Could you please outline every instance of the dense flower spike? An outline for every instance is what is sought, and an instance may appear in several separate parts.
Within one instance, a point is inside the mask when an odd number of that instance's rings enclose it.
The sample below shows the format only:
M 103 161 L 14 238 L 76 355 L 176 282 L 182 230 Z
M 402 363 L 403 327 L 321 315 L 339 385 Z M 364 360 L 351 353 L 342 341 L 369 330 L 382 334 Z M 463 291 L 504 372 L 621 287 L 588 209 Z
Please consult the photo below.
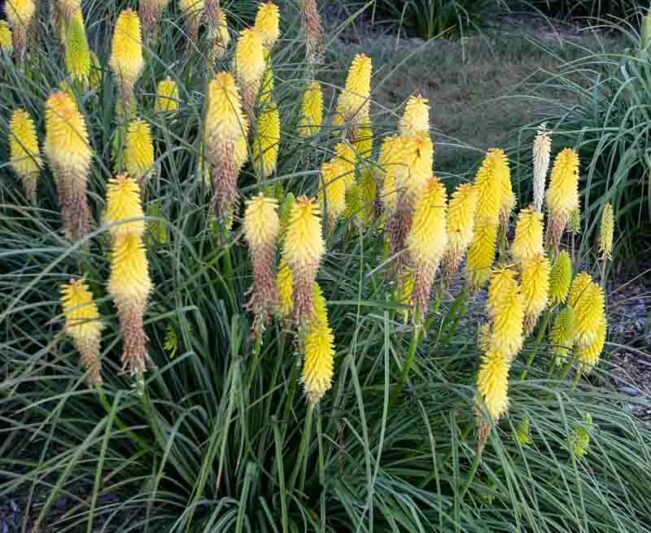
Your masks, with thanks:
M 126 107 L 130 100 L 136 83 L 142 72 L 144 65 L 140 20 L 137 13 L 129 8 L 119 14 L 114 28 L 111 55 L 109 63 L 111 68 L 119 82 L 122 105 Z
M 82 12 L 79 9 L 73 16 L 69 22 L 65 40 L 65 60 L 66 68 L 71 78 L 78 81 L 83 85 L 87 85 L 90 77 L 91 67 L 91 59 Z
M 517 288 L 516 272 L 513 268 L 496 268 L 492 275 L 487 293 L 487 297 L 486 308 L 488 316 L 491 320 L 495 318 L 496 314 L 503 306 L 505 302 Z
M 436 271 L 445 251 L 448 240 L 446 226 L 447 200 L 445 187 L 436 177 L 432 176 L 426 185 L 422 195 L 417 201 L 410 230 L 406 242 L 408 252 L 414 268 L 414 282 L 413 303 L 417 313 L 425 314 L 429 305 L 430 292 Z
M 327 309 L 325 299 L 318 284 L 313 283 L 313 294 L 314 308 L 307 325 L 303 340 L 304 350 L 304 357 L 301 381 L 309 403 L 317 403 L 331 387 L 332 379 L 334 372 L 334 336 L 328 322 Z
M 369 116 L 371 85 L 372 64 L 371 58 L 363 54 L 357 54 L 353 60 L 349 70 L 345 86 L 339 96 L 337 103 L 335 121 L 335 125 L 340 126 L 346 124 L 353 127 L 358 123 L 361 118 Z
M 147 349 L 147 336 L 144 330 L 143 316 L 152 286 L 149 274 L 149 267 L 145 249 L 139 236 L 132 234 L 125 234 L 114 238 L 113 249 L 111 255 L 111 269 L 108 287 L 108 291 L 114 301 L 118 312 L 123 343 L 122 366 L 132 374 L 139 374 L 145 371 L 145 366 L 148 360 Z
M 145 181 L 153 172 L 155 157 L 150 125 L 147 122 L 137 119 L 130 122 L 127 132 L 125 147 L 125 162 L 127 173 L 142 185 Z
M 400 123 L 400 134 L 409 136 L 429 132 L 429 105 L 427 99 L 419 95 L 412 95 L 407 102 Z
M 538 257 L 544 253 L 543 234 L 543 214 L 530 208 L 520 210 L 516 226 L 515 235 L 511 247 L 511 254 L 514 260 L 522 266 L 526 262 L 531 259 Z
M 301 25 L 305 40 L 306 48 L 306 58 L 309 65 L 314 65 L 322 61 L 323 53 L 323 28 L 317 6 L 317 0 L 301 0 Z
M 482 360 L 477 379 L 477 391 L 483 402 L 489 415 L 493 420 L 497 421 L 508 410 L 508 377 L 511 365 L 510 358 L 498 350 L 490 349 L 482 356 Z
M 221 72 L 210 82 L 208 90 L 208 99 L 204 127 L 204 140 L 208 159 L 210 163 L 214 189 L 213 203 L 218 217 L 225 219 L 230 217 L 238 199 L 237 180 L 240 169 L 248 157 L 247 145 L 248 123 L 242 111 L 240 96 L 233 77 L 229 73 Z
M 280 15 L 278 6 L 271 2 L 267 2 L 259 5 L 255 20 L 254 29 L 259 35 L 265 48 L 270 51 L 280 35 L 279 22 Z
M 478 196 L 478 200 L 476 216 L 477 220 L 484 219 L 488 221 L 497 222 L 502 205 L 501 186 L 503 176 L 508 173 L 508 162 L 503 151 L 498 149 L 490 149 L 487 153 L 477 173 L 475 180 Z
M 208 20 L 208 30 L 210 39 L 213 43 L 213 52 L 216 60 L 224 57 L 231 40 L 228 24 L 226 12 L 218 6 L 214 7 L 211 5 L 220 3 L 217 0 L 210 0 L 206 2 L 205 15 Z M 208 14 L 211 10 L 213 14 Z
M 9 124 L 9 164 L 21 181 L 27 197 L 33 204 L 36 200 L 36 189 L 42 163 L 35 126 L 33 121 L 27 111 L 20 109 L 13 111 Z
M 139 15 L 142 22 L 144 33 L 151 35 L 156 33 L 160 24 L 163 12 L 169 6 L 169 0 L 140 0 L 139 7 Z
M 234 70 L 238 84 L 242 92 L 243 103 L 247 113 L 252 114 L 255 102 L 266 67 L 265 53 L 262 41 L 258 33 L 251 29 L 246 29 L 241 32 L 236 45 L 234 60 Z
M 485 218 L 478 218 L 475 223 L 473 239 L 468 250 L 466 266 L 469 288 L 474 291 L 479 290 L 490 278 L 492 265 L 495 259 L 496 251 L 496 241 L 498 229 L 498 221 L 489 221 Z
M 550 162 L 551 138 L 544 122 L 538 129 L 533 144 L 533 207 L 535 211 L 541 212 L 544 198 L 546 179 Z
M 284 259 L 281 259 L 276 279 L 276 285 L 278 296 L 278 317 L 283 320 L 290 318 L 293 312 L 293 288 L 294 280 L 292 270 Z
M 550 275 L 549 302 L 549 306 L 565 303 L 572 279 L 572 264 L 571 259 L 567 251 L 563 250 L 558 255 L 552 267 Z
M 404 143 L 404 138 L 400 136 L 394 135 L 385 138 L 382 143 L 378 161 L 378 165 L 382 171 L 383 175 L 383 181 L 381 193 L 381 198 L 384 209 L 389 215 L 397 208 L 399 192 L 396 175 L 404 170 L 404 153 L 403 149 Z
M 90 228 L 90 213 L 87 201 L 87 181 L 92 155 L 85 121 L 74 100 L 64 92 L 59 91 L 52 94 L 48 99 L 45 106 L 46 132 L 44 150 L 56 181 L 62 217 L 66 238 L 74 241 L 86 234 Z
M 326 214 L 330 227 L 344 212 L 346 208 L 346 189 L 345 170 L 343 166 L 336 158 L 332 160 L 324 162 L 321 166 L 321 175 L 318 186 L 318 195 L 319 203 Z
M 0 52 L 8 54 L 12 54 L 14 49 L 13 44 L 13 38 L 11 29 L 8 23 L 4 20 L 0 20 Z
M 5 5 L 5 15 L 12 29 L 13 43 L 13 47 L 19 64 L 22 64 L 26 48 L 28 31 L 36 10 L 36 6 L 34 0 L 9 0 Z
M 500 185 L 500 225 L 504 233 L 507 230 L 511 213 L 516 204 L 516 199 L 512 189 L 512 185 L 511 181 L 510 172 L 506 155 L 502 150 L 498 150 L 499 156 L 498 163 L 495 168 Z
M 603 207 L 599 235 L 599 244 L 598 242 L 599 251 L 603 259 L 612 259 L 612 253 L 614 230 L 614 217 L 612 203 L 608 203 Z
M 197 42 L 200 23 L 204 8 L 204 0 L 179 0 L 179 9 L 184 17 L 185 19 L 185 28 L 189 46 L 193 45 Z
M 468 248 L 473 238 L 478 195 L 476 187 L 471 184 L 460 184 L 452 195 L 449 205 L 447 219 L 447 230 L 448 242 L 443 262 L 446 277 L 448 281 L 458 270 L 460 263 Z
M 543 254 L 524 260 L 521 266 L 522 270 L 521 279 L 521 290 L 524 300 L 524 310 L 525 314 L 524 323 L 525 334 L 530 334 L 533 330 L 541 313 L 544 311 L 547 306 L 549 294 L 550 265 L 548 260 Z
M 268 64 L 265 70 L 261 83 L 259 97 L 259 103 L 263 108 L 272 103 L 273 101 L 273 93 L 275 81 L 273 70 L 271 64 Z
M 562 235 L 572 216 L 573 211 L 579 208 L 579 193 L 578 189 L 579 177 L 579 158 L 577 152 L 571 149 L 566 148 L 557 155 L 552 169 L 549 187 L 546 196 L 546 202 L 549 218 L 547 231 L 548 243 L 556 249 L 558 248 Z
M 557 315 L 552 326 L 549 336 L 549 340 L 551 345 L 552 355 L 557 363 L 564 362 L 570 353 L 573 345 L 575 317 L 574 309 L 568 305 L 560 311 Z
M 318 81 L 311 81 L 304 92 L 302 99 L 300 124 L 299 125 L 299 135 L 304 138 L 311 137 L 317 135 L 321 129 L 323 118 L 323 95 L 321 85 Z
M 568 304 L 574 308 L 575 314 L 574 340 L 577 348 L 577 354 L 586 370 L 591 369 L 596 363 L 605 343 L 606 331 L 606 317 L 604 307 L 605 298 L 602 289 L 594 282 L 589 274 L 582 272 L 577 275 L 572 283 L 568 297 Z
M 276 246 L 276 241 L 280 231 L 280 220 L 278 214 L 278 205 L 276 200 L 261 195 L 250 200 L 245 210 L 243 225 L 245 239 L 249 248 L 249 255 L 253 265 L 253 286 L 250 300 L 248 306 L 255 316 L 256 324 L 255 329 L 262 327 L 276 310 L 278 305 L 278 295 L 274 270 L 274 262 Z
M 497 268 L 491 280 L 491 284 L 500 283 L 499 291 L 493 290 L 497 295 L 493 300 L 490 345 L 492 350 L 497 350 L 509 358 L 513 358 L 522 349 L 523 339 L 524 300 L 517 283 L 512 276 L 509 283 L 502 274 L 503 270 L 512 270 L 507 268 Z
M 253 162 L 254 168 L 262 178 L 266 178 L 272 175 L 276 171 L 280 138 L 280 117 L 278 106 L 272 101 L 261 110 L 256 122 L 256 128 L 252 148 Z
M 399 190 L 403 191 L 409 205 L 413 206 L 415 201 L 419 198 L 432 174 L 434 155 L 434 146 L 428 133 L 424 132 L 420 132 L 412 136 L 403 138 L 402 152 L 406 166 L 399 167 L 396 177 L 396 184 Z
M 119 175 L 110 180 L 107 189 L 107 205 L 105 215 L 105 222 L 112 225 L 110 229 L 112 236 L 115 238 L 126 235 L 133 235 L 139 238 L 144 234 L 145 228 L 144 214 L 141 201 L 140 188 L 137 182 L 133 178 L 123 175 Z
M 179 94 L 177 84 L 174 80 L 169 77 L 166 78 L 158 83 L 156 92 L 155 109 L 156 112 L 174 112 L 178 110 L 179 104 Z
M 283 257 L 292 270 L 294 277 L 294 312 L 295 320 L 299 325 L 311 316 L 313 305 L 312 288 L 325 248 L 322 231 L 319 209 L 314 201 L 302 195 L 296 201 L 291 209 L 282 251 Z
M 88 372 L 87 379 L 89 385 L 97 385 L 102 383 L 100 351 L 101 333 L 103 328 L 97 306 L 87 285 L 83 280 L 73 280 L 61 286 L 61 302 L 65 319 L 65 332 L 73 341 L 76 348 L 80 354 L 82 364 Z

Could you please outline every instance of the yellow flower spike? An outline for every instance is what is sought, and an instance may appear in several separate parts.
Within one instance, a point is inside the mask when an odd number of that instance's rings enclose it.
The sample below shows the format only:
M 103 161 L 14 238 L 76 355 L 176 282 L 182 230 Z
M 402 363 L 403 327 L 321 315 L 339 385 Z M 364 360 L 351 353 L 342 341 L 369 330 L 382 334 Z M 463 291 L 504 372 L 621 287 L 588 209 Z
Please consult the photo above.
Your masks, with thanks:
M 491 221 L 487 222 L 486 219 L 476 219 L 473 239 L 468 250 L 466 265 L 469 286 L 472 291 L 478 291 L 489 280 L 493 263 L 495 259 L 496 249 L 496 242 L 498 227 L 498 221 Z
M 115 25 L 113 34 L 111 55 L 109 65 L 119 82 L 121 94 L 121 100 L 124 106 L 129 102 L 136 83 L 142 72 L 144 65 L 140 19 L 137 13 L 131 9 L 127 9 L 120 12 Z
M 346 208 L 346 188 L 345 171 L 342 164 L 335 159 L 322 163 L 321 170 L 321 175 L 318 186 L 318 200 L 323 212 L 327 215 L 330 226 L 342 216 Z
M 405 137 L 403 141 L 402 152 L 405 157 L 406 166 L 398 167 L 396 175 L 396 184 L 399 189 L 403 189 L 408 205 L 413 206 L 416 200 L 419 198 L 432 174 L 434 155 L 434 146 L 428 133 L 422 132 L 410 137 Z
M 8 23 L 4 20 L 0 20 L 0 52 L 3 52 L 9 55 L 13 53 L 13 37 L 11 29 Z
M 188 42 L 191 45 L 197 42 L 200 22 L 205 8 L 204 0 L 179 0 L 179 9 L 185 19 L 186 31 Z
M 475 183 L 478 193 L 478 200 L 476 216 L 478 220 L 484 218 L 488 221 L 496 222 L 503 206 L 503 201 L 502 193 L 504 178 L 509 176 L 508 161 L 504 152 L 500 149 L 490 149 L 487 153 L 478 171 L 475 179 Z
M 105 215 L 105 223 L 113 225 L 110 229 L 111 234 L 115 238 L 126 235 L 133 235 L 141 238 L 145 230 L 144 212 L 142 206 L 140 188 L 137 181 L 132 178 L 125 175 L 119 175 L 110 180 L 107 189 L 107 203 Z
M 44 145 L 44 152 L 55 177 L 66 238 L 73 241 L 77 240 L 90 231 L 90 221 L 91 217 L 86 195 L 88 175 L 92 157 L 85 120 L 72 96 L 58 90 L 47 99 L 45 106 L 46 135 Z
M 568 298 L 568 303 L 574 308 L 576 319 L 575 324 L 574 339 L 579 349 L 589 347 L 598 340 L 601 322 L 605 321 L 605 299 L 603 291 L 597 284 L 593 282 L 591 277 L 585 273 L 580 273 L 575 279 L 572 284 Z
M 512 359 L 521 350 L 523 343 L 524 300 L 519 288 L 516 283 L 514 288 L 506 293 L 502 293 L 495 301 L 495 306 L 493 311 L 490 344 L 492 349 L 499 351 L 507 357 Z M 493 283 L 499 274 L 499 270 L 494 274 L 491 284 Z
M 149 176 L 153 173 L 155 160 L 154 149 L 150 126 L 147 122 L 137 119 L 130 122 L 128 127 L 125 145 L 125 163 L 128 175 L 142 185 Z
M 581 362 L 582 370 L 589 372 L 598 362 L 601 354 L 604 348 L 607 335 L 607 320 L 605 314 L 602 314 L 599 318 L 595 328 L 595 337 L 593 341 L 587 344 L 578 344 L 576 348 L 576 357 Z
M 207 157 L 212 167 L 213 175 L 214 197 L 213 201 L 218 217 L 225 219 L 229 217 L 238 200 L 237 179 L 241 168 L 248 158 L 247 136 L 248 132 L 248 123 L 242 111 L 240 95 L 234 79 L 230 73 L 221 72 L 210 82 L 208 90 L 208 98 L 204 126 L 204 141 L 206 148 Z
M 421 197 L 417 200 L 411 227 L 406 240 L 407 249 L 414 268 L 414 288 L 413 299 L 415 308 L 423 317 L 429 305 L 430 292 L 436 271 L 444 253 L 447 243 L 446 217 L 447 209 L 447 198 L 445 186 L 433 175 L 426 184 Z
M 80 82 L 85 86 L 88 83 L 91 71 L 91 59 L 82 12 L 78 10 L 71 19 L 66 32 L 65 45 L 65 60 L 66 68 L 71 78 Z
M 103 327 L 97 306 L 93 300 L 93 296 L 86 283 L 81 279 L 71 281 L 61 286 L 61 302 L 65 319 L 64 331 L 72 340 L 81 357 L 81 362 L 88 372 L 87 380 L 89 385 L 102 384 L 101 373 L 100 344 Z
M 12 113 L 9 124 L 9 164 L 21 181 L 27 197 L 31 202 L 36 202 L 36 189 L 42 163 L 35 126 L 33 121 L 27 111 L 19 109 Z
M 360 159 L 364 159 L 371 158 L 373 146 L 373 132 L 371 119 L 368 117 L 361 117 L 356 127 L 350 132 L 350 141 L 357 151 Z
M 278 294 L 274 269 L 274 262 L 276 247 L 276 243 L 280 230 L 280 220 L 278 214 L 278 205 L 277 200 L 260 195 L 249 200 L 245 209 L 243 225 L 245 239 L 249 248 L 249 254 L 253 267 L 253 289 L 247 307 L 254 313 L 256 322 L 255 329 L 262 327 L 267 321 L 270 315 L 276 311 L 278 304 Z
M 486 323 L 480 326 L 478 333 L 477 345 L 480 350 L 483 353 L 487 352 L 490 348 L 490 344 L 491 332 L 490 324 Z
M 345 87 L 340 94 L 337 103 L 335 121 L 335 126 L 341 126 L 345 123 L 349 123 L 354 126 L 360 118 L 369 116 L 371 85 L 372 63 L 371 58 L 363 54 L 357 54 L 351 64 L 347 77 Z
M 36 6 L 34 0 L 9 0 L 5 6 L 5 14 L 8 22 L 12 29 L 13 47 L 20 64 L 23 60 L 27 42 L 28 30 L 34 16 L 36 10 Z
M 281 259 L 278 272 L 276 278 L 276 285 L 278 296 L 278 310 L 277 308 L 278 317 L 282 320 L 289 319 L 293 312 L 293 286 L 294 280 L 292 270 L 284 259 Z
M 500 211 L 500 224 L 504 232 L 508 228 L 510 216 L 516 204 L 516 199 L 512 190 L 512 186 L 510 176 L 510 170 L 507 162 L 504 167 L 498 167 L 498 175 L 500 179 L 500 192 L 501 196 Z
M 565 303 L 572 279 L 572 266 L 571 259 L 567 251 L 563 250 L 558 255 L 552 267 L 550 275 L 549 302 L 549 306 Z
M 177 111 L 179 107 L 179 93 L 176 81 L 168 77 L 157 84 L 155 106 L 154 108 L 156 112 L 169 113 Z
M 511 254 L 514 260 L 521 266 L 529 260 L 544 254 L 543 233 L 543 218 L 542 214 L 530 208 L 520 210 L 516 226 L 515 235 L 511 247 Z
M 111 256 L 111 268 L 108 286 L 108 291 L 114 302 L 118 311 L 121 333 L 123 342 L 122 365 L 132 374 L 139 374 L 145 371 L 145 366 L 148 360 L 147 349 L 147 336 L 144 330 L 143 316 L 152 287 L 146 251 L 139 236 L 132 234 L 118 235 L 114 240 Z
M 282 255 L 293 272 L 294 278 L 294 311 L 296 323 L 301 324 L 311 316 L 313 305 L 312 288 L 322 257 L 325 252 L 325 245 L 322 234 L 320 211 L 314 200 L 301 195 L 291 207 L 285 238 L 283 242 Z
M 489 318 L 494 319 L 496 315 L 505 304 L 506 300 L 510 297 L 512 293 L 517 292 L 518 288 L 515 269 L 503 267 L 498 267 L 493 272 L 489 283 L 486 307 Z
M 396 175 L 404 170 L 404 138 L 399 136 L 391 136 L 384 139 L 381 147 L 378 165 L 382 170 L 384 175 L 381 193 L 381 197 L 385 212 L 390 214 L 396 209 L 400 192 L 397 181 Z
M 445 252 L 444 263 L 445 274 L 448 281 L 457 271 L 461 261 L 471 243 L 473 238 L 478 195 L 476 187 L 472 184 L 465 183 L 458 186 L 453 194 L 449 203 L 447 222 L 448 245 Z
M 599 235 L 599 242 L 598 247 L 603 259 L 612 260 L 612 253 L 614 230 L 614 217 L 612 205 L 611 203 L 607 203 L 602 210 L 602 214 Z
M 255 20 L 254 29 L 260 36 L 263 44 L 267 51 L 271 49 L 280 35 L 279 22 L 279 7 L 272 2 L 266 2 L 259 5 Z
M 204 11 L 204 15 L 207 19 L 208 31 L 208 38 L 214 43 L 213 50 L 215 59 L 220 59 L 224 57 L 231 40 L 228 24 L 226 12 L 219 7 L 219 0 L 211 0 L 210 5 L 207 2 Z
M 550 182 L 546 197 L 546 203 L 549 217 L 548 228 L 548 234 L 549 244 L 557 249 L 564 231 L 571 219 L 573 211 L 579 208 L 579 157 L 575 150 L 564 148 L 555 159 L 551 174 Z
M 318 402 L 331 387 L 334 370 L 334 336 L 328 322 L 325 300 L 318 284 L 314 283 L 313 290 L 314 311 L 307 325 L 303 341 L 304 351 L 304 358 L 301 382 L 308 401 L 313 404 Z
M 553 323 L 549 336 L 549 341 L 551 345 L 551 350 L 557 364 L 564 362 L 571 351 L 573 344 L 574 334 L 575 314 L 573 308 L 569 306 L 561 310 L 557 315 Z
M 550 161 L 551 139 L 549 131 L 548 132 L 544 123 L 538 129 L 533 144 L 532 157 L 533 155 L 533 195 L 534 199 L 533 204 L 535 211 L 541 212 L 544 198 L 546 178 L 548 172 Z
M 419 95 L 412 95 L 407 102 L 400 123 L 399 131 L 401 135 L 411 136 L 420 133 L 429 133 L 429 105 L 427 99 Z
M 82 9 L 81 0 L 54 0 L 56 4 L 55 8 L 58 10 L 58 13 L 65 23 L 70 20 Z
M 357 188 L 358 200 L 358 208 L 354 213 L 362 223 L 367 226 L 376 218 L 377 184 L 375 168 L 364 168 L 360 174 L 360 180 Z
M 335 145 L 334 150 L 335 154 L 333 161 L 340 165 L 341 177 L 344 180 L 347 190 L 355 184 L 355 174 L 357 158 L 357 155 L 354 148 L 349 144 L 341 142 Z
M 508 377 L 511 365 L 510 358 L 498 350 L 490 349 L 482 357 L 481 364 L 477 378 L 477 391 L 485 406 L 488 413 L 495 422 L 508 411 Z
M 522 263 L 521 286 L 521 290 L 524 300 L 524 309 L 525 315 L 524 324 L 525 334 L 530 334 L 533 330 L 541 313 L 544 311 L 547 306 L 549 294 L 549 289 L 550 267 L 548 259 L 543 255 L 528 259 Z
M 275 172 L 277 164 L 279 145 L 281 135 L 280 130 L 280 117 L 278 106 L 272 102 L 265 107 L 260 113 L 256 122 L 256 129 L 253 141 L 252 152 L 254 169 L 259 173 L 262 178 L 268 178 Z
M 323 120 L 323 95 L 320 83 L 316 81 L 310 81 L 302 96 L 301 115 L 299 126 L 299 136 L 303 138 L 311 137 L 318 134 L 321 128 Z
M 262 78 L 264 74 L 266 66 L 265 56 L 263 44 L 259 35 L 253 29 L 246 29 L 241 32 L 236 44 L 233 69 L 239 86 L 241 88 L 244 107 L 251 114 L 259 91 Z

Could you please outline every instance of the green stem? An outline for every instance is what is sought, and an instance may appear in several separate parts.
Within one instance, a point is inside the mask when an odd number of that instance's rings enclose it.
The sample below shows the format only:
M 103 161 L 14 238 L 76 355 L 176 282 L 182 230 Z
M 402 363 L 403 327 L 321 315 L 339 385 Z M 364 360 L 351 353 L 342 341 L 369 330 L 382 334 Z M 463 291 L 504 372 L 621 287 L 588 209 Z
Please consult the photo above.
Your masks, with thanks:
M 415 317 L 415 325 L 406 359 L 403 366 L 401 374 L 392 394 L 389 401 L 389 407 L 392 406 L 400 395 L 407 379 L 415 358 L 415 354 L 417 350 L 421 333 L 422 325 L 419 325 L 420 321 L 420 317 Z
M 302 476 L 300 488 L 302 490 L 304 482 L 305 471 L 307 460 L 307 451 L 309 446 L 311 435 L 311 430 L 314 408 L 314 403 L 309 402 L 307 406 L 307 410 L 305 419 L 303 432 L 293 472 L 292 473 L 289 484 L 289 493 L 292 493 L 294 487 L 300 471 L 302 472 Z
M 473 460 L 468 478 L 459 496 L 460 499 L 463 499 L 471 484 L 475 477 L 482 455 L 483 447 L 481 447 L 477 452 Z

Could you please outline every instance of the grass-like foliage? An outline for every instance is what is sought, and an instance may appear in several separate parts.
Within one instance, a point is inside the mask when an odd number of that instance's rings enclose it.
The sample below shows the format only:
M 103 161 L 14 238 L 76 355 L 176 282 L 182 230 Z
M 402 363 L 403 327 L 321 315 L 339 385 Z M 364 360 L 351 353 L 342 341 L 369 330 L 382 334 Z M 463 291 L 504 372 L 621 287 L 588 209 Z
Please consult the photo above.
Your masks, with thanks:
M 369 58 L 357 57 L 358 74 L 341 93 L 342 74 L 321 61 L 328 38 L 320 33 L 313 1 L 302 2 L 303 14 L 288 3 L 281 5 L 281 37 L 273 44 L 273 31 L 245 33 L 253 41 L 265 35 L 276 83 L 270 92 L 267 80 L 228 129 L 222 126 L 238 109 L 216 105 L 220 91 L 250 91 L 256 83 L 241 83 L 255 69 L 234 51 L 239 31 L 254 21 L 257 4 L 222 2 L 232 43 L 212 42 L 205 20 L 197 27 L 175 4 L 144 39 L 143 70 L 131 41 L 111 51 L 112 35 L 124 3 L 92 1 L 84 4 L 84 32 L 99 60 L 84 70 L 84 41 L 76 11 L 52 25 L 45 1 L 29 24 L 24 52 L 4 50 L 0 63 L 0 121 L 6 133 L 15 110 L 23 107 L 35 122 L 36 148 L 27 129 L 13 126 L 0 142 L 0 495 L 17 501 L 21 514 L 17 528 L 60 531 L 511 531 L 643 531 L 651 521 L 648 499 L 651 432 L 630 414 L 631 401 L 610 388 L 607 357 L 587 375 L 599 358 L 606 332 L 602 289 L 583 273 L 567 296 L 571 268 L 552 306 L 530 281 L 529 263 L 548 267 L 570 240 L 563 234 L 578 194 L 573 150 L 558 155 L 547 198 L 550 236 L 543 250 L 541 211 L 522 210 L 514 235 L 508 165 L 499 150 L 489 153 L 473 185 L 484 191 L 475 212 L 457 217 L 496 231 L 483 249 L 489 265 L 471 276 L 480 287 L 497 264 L 488 299 L 466 287 L 466 274 L 434 275 L 448 235 L 441 209 L 459 176 L 440 182 L 422 167 L 423 187 L 415 188 L 416 164 L 404 156 L 416 145 L 418 162 L 425 156 L 429 132 L 425 101 L 413 99 L 415 114 L 405 113 L 395 145 L 403 160 L 382 157 L 358 135 L 372 119 L 375 105 L 363 93 Z M 276 268 L 280 254 L 295 276 L 293 305 L 308 317 L 279 317 L 264 267 Z M 281 133 L 277 163 L 255 157 L 263 113 L 278 108 Z M 312 270 L 318 240 L 291 216 L 317 190 L 326 250 Z M 314 79 L 323 85 L 323 125 L 307 137 L 302 94 Z M 127 122 L 137 117 L 150 126 L 155 158 L 147 167 L 147 146 L 132 153 Z M 251 203 L 233 201 L 227 184 L 244 144 L 248 160 L 236 174 L 236 197 L 259 200 L 270 215 L 261 221 L 249 215 Z M 343 205 L 335 196 L 337 173 L 354 166 Z M 178 95 L 157 103 L 156 87 L 166 78 L 177 83 Z M 577 324 L 564 339 L 556 326 L 558 315 L 574 315 Z M 397 240 L 405 212 L 416 220 L 401 249 Z M 397 201 L 363 192 L 369 176 Z M 311 288 L 300 284 L 313 272 L 327 304 Z M 404 298 L 404 274 L 412 272 L 416 290 Z M 280 201 L 280 237 L 277 233 L 274 197 Z M 544 157 L 536 159 L 537 175 L 547 175 Z M 497 275 L 505 276 L 509 291 L 497 291 Z M 62 308 L 60 287 L 72 279 L 86 282 L 67 286 Z M 250 140 L 240 128 L 247 116 L 251 119 Z M 229 83 L 234 55 L 238 87 Z M 78 124 L 82 117 L 89 132 L 88 146 Z M 412 193 L 390 190 L 390 178 Z M 353 162 L 341 159 L 342 146 L 355 156 Z M 129 35 L 128 20 L 121 18 L 122 35 Z M 608 260 L 606 235 L 601 266 Z M 108 181 L 128 169 L 131 176 Z M 501 368 L 492 376 L 489 360 Z

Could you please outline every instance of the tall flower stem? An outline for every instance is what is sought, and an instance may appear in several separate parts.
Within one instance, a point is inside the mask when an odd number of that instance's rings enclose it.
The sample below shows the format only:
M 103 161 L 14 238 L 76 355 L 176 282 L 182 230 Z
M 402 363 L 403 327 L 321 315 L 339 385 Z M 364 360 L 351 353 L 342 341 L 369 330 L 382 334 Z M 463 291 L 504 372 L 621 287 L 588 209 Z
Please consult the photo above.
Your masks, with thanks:
M 392 406 L 400 395 L 405 384 L 414 361 L 421 334 L 422 326 L 420 316 L 415 316 L 415 325 L 407 355 L 400 376 L 389 401 L 389 407 Z
M 297 479 L 301 472 L 301 483 L 300 485 L 301 491 L 304 481 L 307 459 L 307 451 L 310 443 L 314 408 L 314 404 L 310 402 L 307 405 L 307 410 L 304 422 L 303 432 L 296 459 L 295 465 L 289 483 L 289 493 L 292 493 Z
M 551 316 L 551 312 L 547 311 L 544 316 L 542 321 L 539 327 L 538 333 L 536 337 L 534 346 L 528 358 L 527 359 L 525 367 L 521 373 L 519 378 L 522 382 L 526 377 L 530 368 L 531 367 L 536 356 L 543 339 L 549 323 Z

